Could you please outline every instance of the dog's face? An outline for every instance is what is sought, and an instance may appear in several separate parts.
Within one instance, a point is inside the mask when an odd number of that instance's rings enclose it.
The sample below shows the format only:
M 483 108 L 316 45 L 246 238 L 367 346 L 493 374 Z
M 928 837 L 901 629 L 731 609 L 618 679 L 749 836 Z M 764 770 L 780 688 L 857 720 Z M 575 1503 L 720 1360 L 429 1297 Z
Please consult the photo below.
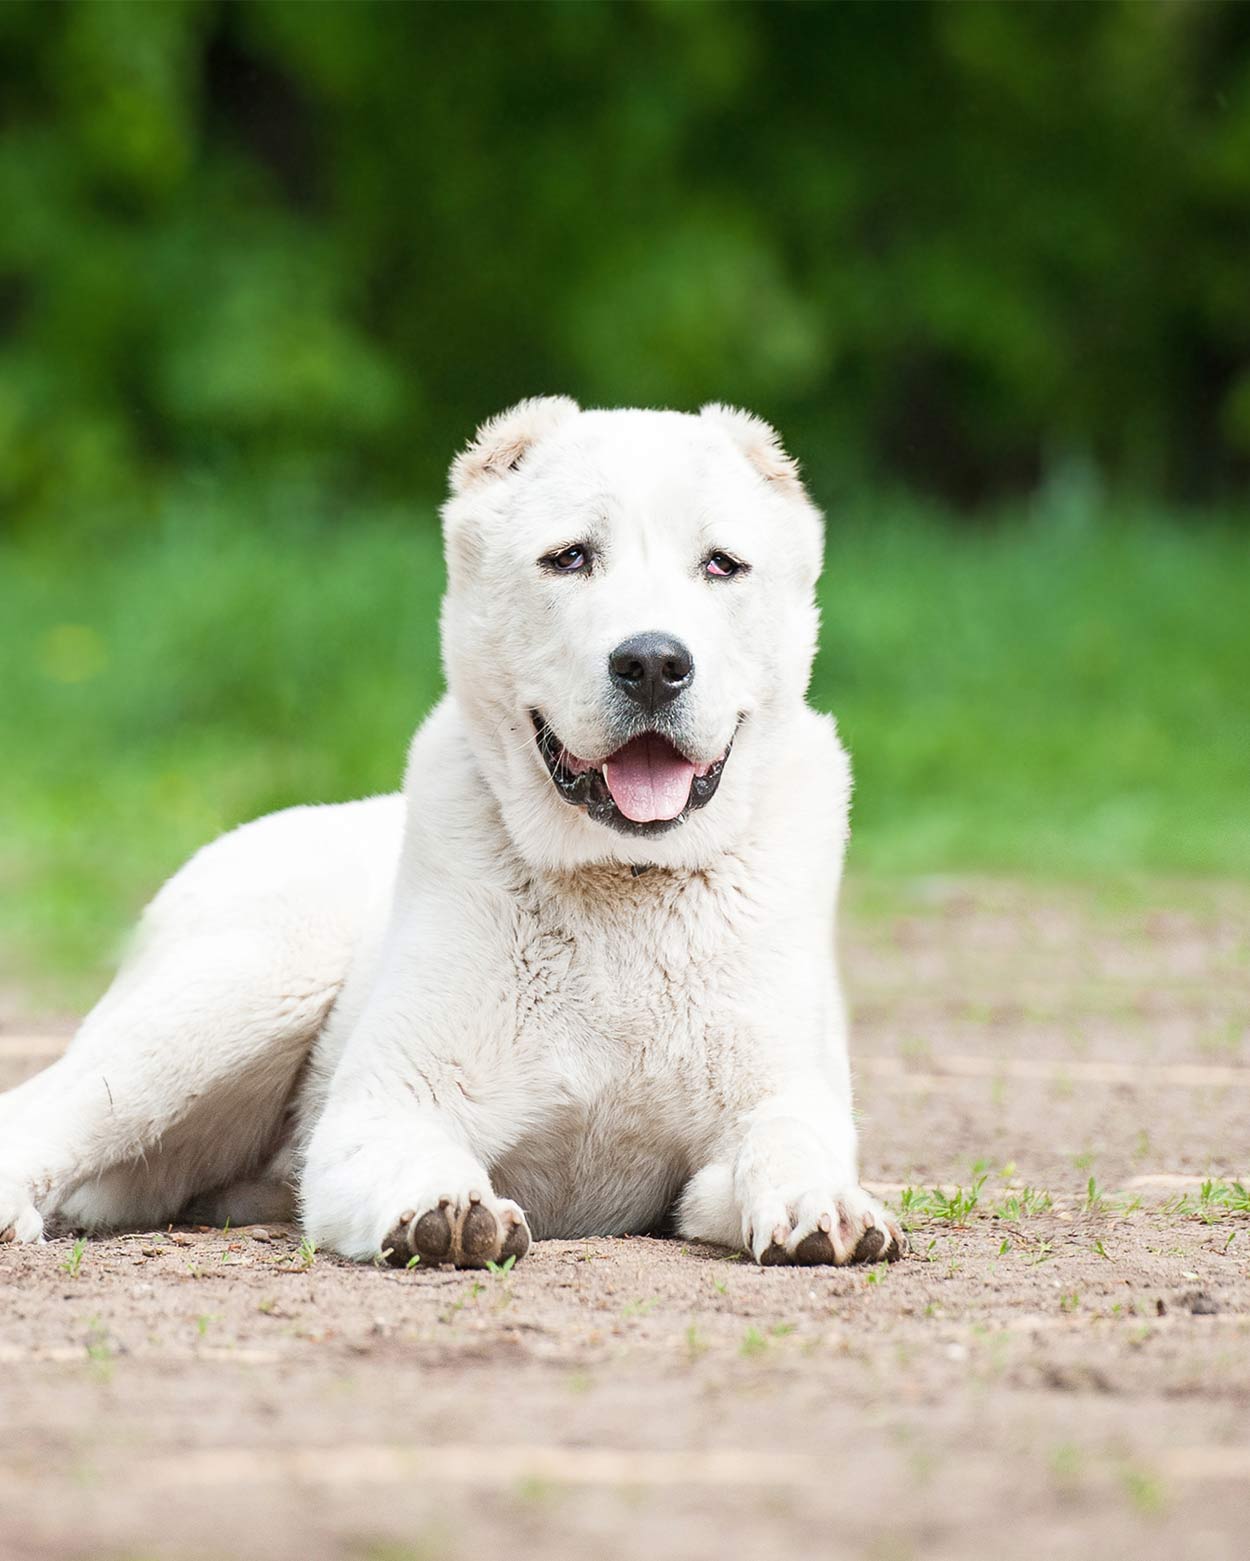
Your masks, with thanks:
M 770 429 L 748 415 L 713 406 L 697 416 L 647 411 L 583 412 L 562 397 L 525 403 L 486 425 L 452 469 L 453 494 L 444 511 L 449 581 L 443 616 L 444 658 L 449 685 L 466 717 L 473 745 L 516 846 L 534 864 L 558 868 L 605 861 L 696 866 L 727 845 L 749 816 L 753 789 L 767 769 L 769 743 L 803 700 L 815 644 L 813 589 L 823 549 L 820 520 Z

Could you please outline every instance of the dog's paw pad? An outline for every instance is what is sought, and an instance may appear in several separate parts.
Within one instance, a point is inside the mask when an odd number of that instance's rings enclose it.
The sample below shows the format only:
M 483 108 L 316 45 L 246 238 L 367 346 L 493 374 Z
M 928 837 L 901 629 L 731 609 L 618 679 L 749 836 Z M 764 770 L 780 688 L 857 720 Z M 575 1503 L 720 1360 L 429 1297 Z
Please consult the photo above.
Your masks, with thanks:
M 418 1264 L 433 1268 L 446 1263 L 462 1268 L 482 1268 L 494 1262 L 520 1259 L 528 1251 L 531 1236 L 522 1211 L 513 1203 L 474 1191 L 458 1199 L 446 1195 L 420 1212 L 409 1210 L 403 1215 L 383 1241 L 383 1251 L 390 1266 L 409 1268 Z
M 785 1259 L 798 1265 L 811 1266 L 833 1264 L 837 1261 L 836 1251 L 828 1231 L 819 1229 L 803 1237 L 795 1246 L 792 1254 Z
M 473 1201 L 465 1217 L 461 1231 L 460 1242 L 463 1255 L 474 1262 L 494 1261 L 502 1249 L 501 1233 L 495 1215 L 479 1201 Z
M 523 1218 L 518 1215 L 509 1215 L 506 1221 L 507 1228 L 501 1252 L 501 1261 L 505 1262 L 509 1260 L 518 1261 L 528 1253 L 531 1238 L 529 1230 Z
M 425 1262 L 436 1264 L 449 1260 L 453 1245 L 453 1231 L 447 1212 L 447 1205 L 442 1204 L 437 1208 L 428 1211 L 412 1222 L 410 1244 L 414 1252 Z
M 878 1260 L 887 1246 L 886 1234 L 874 1225 L 861 1236 L 855 1248 L 852 1261 L 858 1263 L 870 1263 Z
M 893 1261 L 907 1252 L 906 1238 L 894 1219 L 862 1189 L 854 1188 L 840 1193 L 809 1191 L 785 1198 L 786 1223 L 773 1225 L 767 1243 L 754 1241 L 754 1231 L 770 1227 L 760 1220 L 750 1222 L 747 1244 L 761 1266 L 810 1266 Z M 781 1201 L 775 1193 L 759 1202 L 761 1211 L 777 1207 Z

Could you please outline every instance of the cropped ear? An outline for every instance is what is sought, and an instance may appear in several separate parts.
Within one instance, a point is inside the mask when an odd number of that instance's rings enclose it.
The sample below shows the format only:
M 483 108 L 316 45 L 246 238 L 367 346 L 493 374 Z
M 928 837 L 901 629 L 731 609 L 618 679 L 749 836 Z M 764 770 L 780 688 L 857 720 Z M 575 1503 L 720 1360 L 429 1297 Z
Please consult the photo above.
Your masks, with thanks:
M 763 478 L 783 491 L 798 497 L 806 498 L 797 463 L 784 449 L 777 433 L 768 423 L 751 413 L 719 403 L 711 403 L 701 407 L 700 416 L 714 423 L 726 432 Z
M 564 395 L 526 399 L 483 423 L 466 449 L 457 456 L 451 467 L 450 482 L 452 493 L 458 495 L 481 483 L 501 478 L 516 470 L 532 447 L 581 410 L 576 402 Z

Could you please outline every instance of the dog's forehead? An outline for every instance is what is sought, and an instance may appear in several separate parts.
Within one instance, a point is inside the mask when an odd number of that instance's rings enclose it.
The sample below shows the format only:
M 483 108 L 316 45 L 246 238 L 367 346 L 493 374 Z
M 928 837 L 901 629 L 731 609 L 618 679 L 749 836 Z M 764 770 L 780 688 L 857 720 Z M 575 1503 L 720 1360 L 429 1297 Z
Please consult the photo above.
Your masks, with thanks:
M 641 411 L 584 412 L 554 439 L 536 464 L 535 485 L 548 498 L 557 496 L 575 507 L 593 500 L 627 512 L 691 512 L 750 481 L 746 464 L 727 438 L 703 419 L 681 413 Z

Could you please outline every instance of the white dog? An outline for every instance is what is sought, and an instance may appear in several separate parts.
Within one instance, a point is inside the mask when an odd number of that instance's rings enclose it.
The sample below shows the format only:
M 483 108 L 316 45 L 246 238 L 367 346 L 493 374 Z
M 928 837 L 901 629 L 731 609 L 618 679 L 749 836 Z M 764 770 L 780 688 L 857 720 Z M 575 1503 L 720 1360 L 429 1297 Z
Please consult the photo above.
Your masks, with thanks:
M 441 633 L 449 693 L 414 737 L 403 795 L 281 813 L 247 825 L 204 849 L 156 895 L 133 954 L 60 1061 L 0 1099 L 0 1240 L 39 1240 L 47 1215 L 79 1229 L 151 1226 L 180 1216 L 236 1223 L 300 1212 L 310 1238 L 352 1258 L 478 1266 L 525 1253 L 532 1238 L 653 1231 L 671 1216 L 681 1235 L 748 1249 L 759 1263 L 841 1263 L 901 1254 L 900 1228 L 858 1184 L 844 1017 L 834 962 L 834 916 L 848 823 L 850 773 L 832 721 L 804 703 L 816 636 L 822 524 L 771 429 L 750 415 L 713 405 L 697 416 L 645 411 L 584 412 L 564 397 L 528 401 L 486 424 L 454 465 L 444 520 L 449 577 Z

